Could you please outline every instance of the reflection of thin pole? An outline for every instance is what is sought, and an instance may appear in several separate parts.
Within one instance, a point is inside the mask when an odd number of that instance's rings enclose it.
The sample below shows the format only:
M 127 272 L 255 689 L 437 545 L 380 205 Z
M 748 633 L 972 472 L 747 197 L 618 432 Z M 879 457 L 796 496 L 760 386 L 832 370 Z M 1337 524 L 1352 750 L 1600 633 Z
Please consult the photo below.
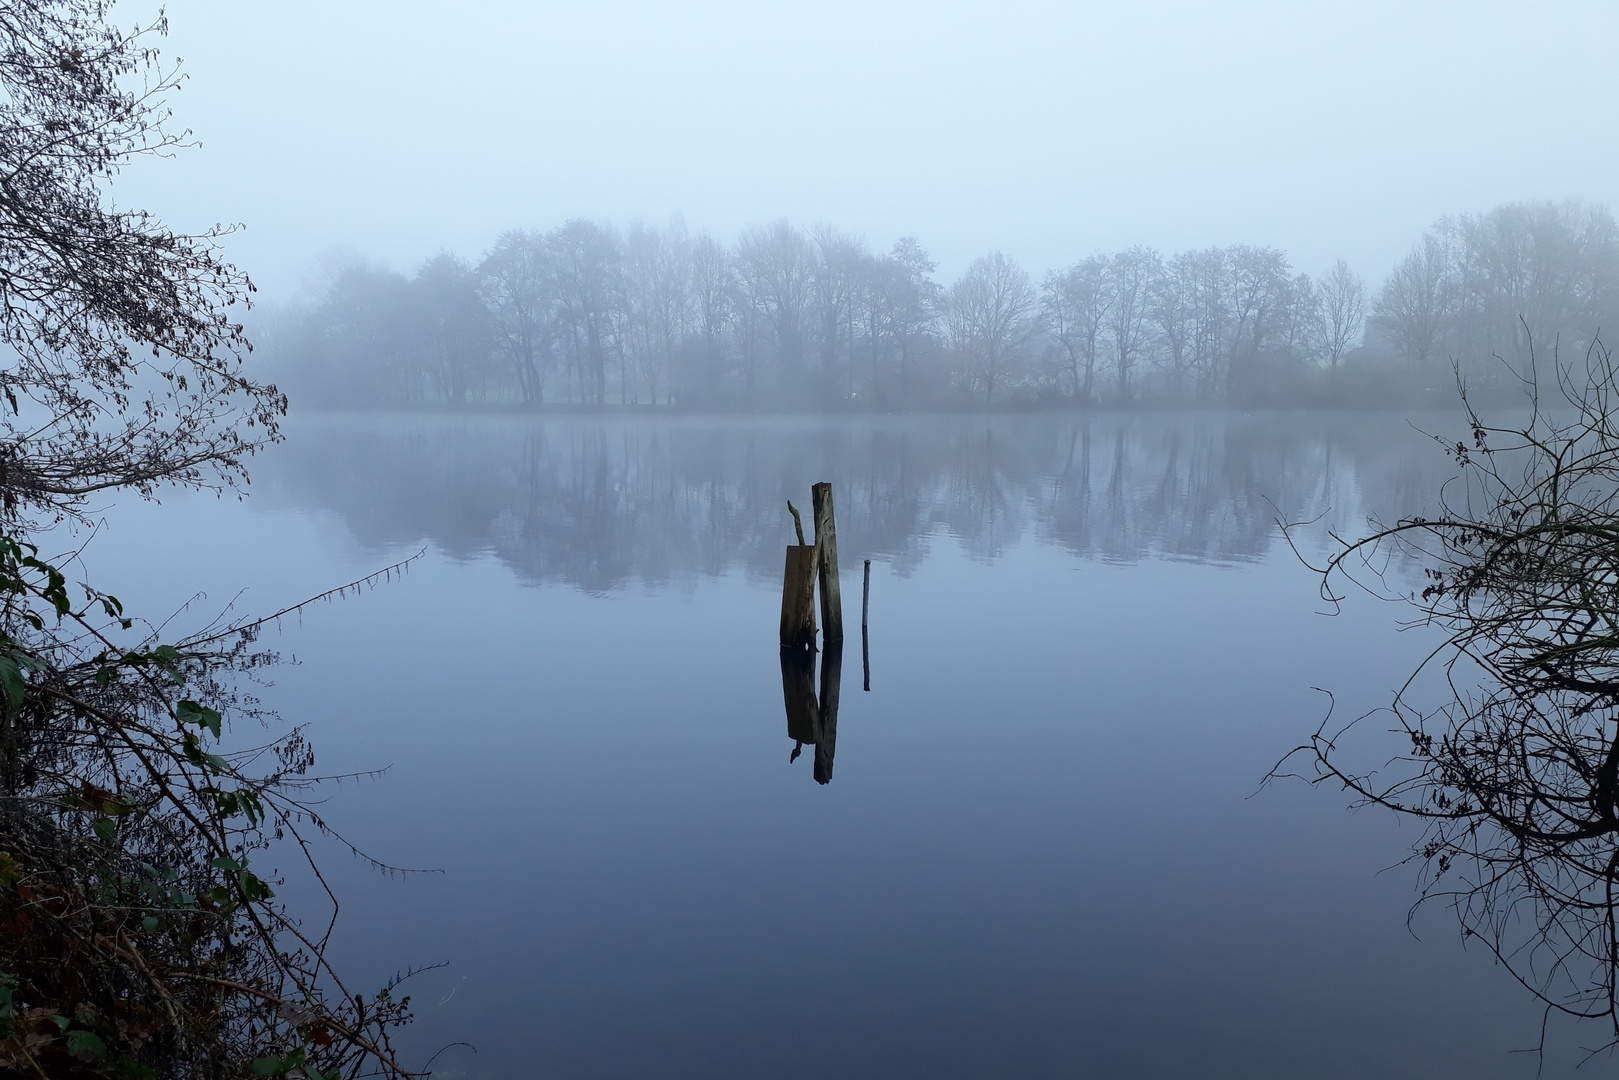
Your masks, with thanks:
M 864 563 L 864 571 L 861 626 L 862 632 L 862 653 L 864 682 L 863 689 L 870 692 L 869 640 L 868 627 L 871 560 L 867 559 Z

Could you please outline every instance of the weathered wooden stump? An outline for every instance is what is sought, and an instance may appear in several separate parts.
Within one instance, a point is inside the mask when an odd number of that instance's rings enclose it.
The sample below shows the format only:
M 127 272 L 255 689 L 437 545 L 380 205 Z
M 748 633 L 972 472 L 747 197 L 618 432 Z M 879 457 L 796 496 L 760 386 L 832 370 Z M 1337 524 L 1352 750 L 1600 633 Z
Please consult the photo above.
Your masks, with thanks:
M 786 548 L 780 632 L 780 643 L 783 648 L 792 648 L 814 650 L 816 629 L 815 610 L 815 593 L 817 566 L 817 547 L 813 545 L 793 545 Z
M 815 544 L 819 552 L 819 577 L 823 634 L 823 641 L 843 640 L 843 628 L 837 554 L 836 532 L 831 483 L 822 482 L 812 486 Z

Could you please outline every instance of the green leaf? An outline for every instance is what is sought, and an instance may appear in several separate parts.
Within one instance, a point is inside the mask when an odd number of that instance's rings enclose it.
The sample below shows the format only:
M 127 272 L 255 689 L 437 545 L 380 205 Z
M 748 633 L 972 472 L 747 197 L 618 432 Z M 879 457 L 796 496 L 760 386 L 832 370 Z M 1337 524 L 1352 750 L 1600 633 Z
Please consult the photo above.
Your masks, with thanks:
M 245 864 L 233 859 L 225 857 L 218 857 L 210 860 L 210 866 L 217 869 L 232 872 L 240 871 L 245 869 Z
M 69 1052 L 81 1056 L 87 1056 L 96 1060 L 104 1060 L 107 1054 L 107 1047 L 100 1037 L 93 1032 L 82 1030 L 74 1030 L 66 1034 L 66 1045 Z
M 161 923 L 157 916 L 149 914 L 143 917 L 142 924 L 144 931 L 148 933 L 155 933 L 159 928 Z
M 105 817 L 98 817 L 92 823 L 92 828 L 97 837 L 106 843 L 111 844 L 116 838 L 116 824 L 112 819 Z
M 181 700 L 176 707 L 176 718 L 183 724 L 200 726 L 211 732 L 216 739 L 221 737 L 222 727 L 222 715 L 217 711 L 190 700 Z
M 25 700 L 26 684 L 22 671 L 16 660 L 11 655 L 0 655 L 0 694 L 3 694 L 7 713 L 13 715 Z
M 306 1051 L 301 1047 L 293 1050 L 281 1057 L 262 1057 L 255 1060 L 252 1066 L 254 1073 L 263 1076 L 276 1076 L 283 1075 L 303 1065 L 308 1057 Z

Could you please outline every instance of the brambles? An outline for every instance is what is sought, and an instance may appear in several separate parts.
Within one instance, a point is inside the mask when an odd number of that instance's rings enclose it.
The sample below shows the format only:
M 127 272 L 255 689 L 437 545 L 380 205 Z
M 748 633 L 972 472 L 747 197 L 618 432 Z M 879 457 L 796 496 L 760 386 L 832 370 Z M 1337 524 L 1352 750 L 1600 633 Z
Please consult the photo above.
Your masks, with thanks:
M 368 999 L 348 991 L 326 960 L 326 938 L 309 936 L 276 901 L 272 885 L 255 872 L 254 856 L 278 839 L 308 852 L 308 835 L 325 827 L 298 796 L 312 785 L 313 754 L 298 731 L 265 745 L 227 753 L 220 743 L 229 716 L 256 716 L 255 703 L 232 688 L 233 678 L 274 660 L 252 646 L 261 623 L 240 623 L 172 645 L 118 643 L 137 627 L 115 598 L 88 589 L 77 607 L 61 574 L 26 546 L 0 536 L 0 938 L 0 1062 L 23 1072 L 54 1077 L 198 1077 L 264 1075 L 322 1078 L 367 1074 L 404 1077 L 388 1043 L 388 1030 L 409 1020 L 409 1001 L 388 988 Z
M 308 935 L 277 901 L 253 859 L 276 840 L 309 856 L 308 838 L 326 827 L 298 798 L 312 783 L 313 756 L 298 730 L 263 747 L 225 749 L 229 719 L 257 716 L 255 701 L 238 690 L 242 678 L 274 658 L 252 646 L 262 622 L 238 623 L 181 641 L 163 642 L 124 612 L 116 598 L 68 580 L 20 538 L 30 526 L 78 514 L 90 493 L 122 487 L 150 496 L 160 484 L 224 487 L 243 481 L 242 458 L 277 438 L 287 399 L 243 372 L 249 346 L 231 308 L 246 307 L 252 284 L 215 251 L 222 228 L 187 236 L 112 203 L 106 184 L 129 161 L 184 146 L 190 133 L 171 134 L 163 98 L 181 82 L 149 42 L 167 29 L 164 21 L 126 33 L 109 23 L 109 0 L 20 0 L 0 6 L 0 476 L 0 1065 L 44 1078 L 284 1076 L 308 1080 L 367 1075 L 403 1077 L 387 1035 L 410 1015 L 392 985 L 368 999 L 347 989 L 326 960 L 327 935 Z
M 1440 441 L 1462 470 L 1436 518 L 1408 518 L 1341 545 L 1321 568 L 1323 598 L 1342 600 L 1336 578 L 1415 605 L 1418 624 L 1438 629 L 1444 636 L 1389 708 L 1406 749 L 1376 769 L 1347 765 L 1349 728 L 1319 731 L 1300 752 L 1313 763 L 1313 780 L 1341 782 L 1361 803 L 1382 806 L 1427 824 L 1414 853 L 1424 868 L 1422 896 L 1451 903 L 1467 938 L 1479 940 L 1550 1010 L 1608 1022 L 1619 1040 L 1619 412 L 1619 370 L 1599 342 L 1590 349 L 1582 378 L 1558 368 L 1559 403 L 1549 408 L 1534 391 L 1529 418 L 1520 427 L 1492 427 L 1462 396 L 1471 432 L 1463 441 Z M 1396 586 L 1392 567 L 1413 561 L 1423 568 L 1421 592 Z M 1448 701 L 1427 708 L 1424 673 L 1442 675 Z

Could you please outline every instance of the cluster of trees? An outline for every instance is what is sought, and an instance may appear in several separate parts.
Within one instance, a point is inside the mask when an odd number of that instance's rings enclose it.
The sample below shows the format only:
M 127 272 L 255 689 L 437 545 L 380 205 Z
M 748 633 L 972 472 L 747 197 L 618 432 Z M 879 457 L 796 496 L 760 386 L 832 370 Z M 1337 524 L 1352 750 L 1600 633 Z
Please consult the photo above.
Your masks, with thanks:
M 1450 360 L 1525 359 L 1531 339 L 1586 346 L 1619 302 L 1619 230 L 1604 208 L 1545 202 L 1440 220 L 1374 295 L 1342 259 L 1316 277 L 1297 271 L 1277 248 L 1237 245 L 1164 255 L 1144 246 L 1095 255 L 1036 279 L 999 251 L 977 258 L 953 284 L 934 280 L 935 264 L 915 238 L 903 238 L 884 253 L 830 227 L 804 232 L 784 221 L 746 232 L 733 246 L 673 227 L 634 226 L 626 233 L 579 219 L 547 232 L 509 231 L 475 264 L 441 253 L 410 277 L 362 263 L 344 267 L 312 309 L 282 314 L 269 333 L 282 383 L 311 404 L 353 406 L 495 403 L 674 404 L 699 408 L 908 408 L 1050 404 L 1082 406 L 1150 401 L 1279 404 L 1329 400 L 1362 403 L 1449 384 Z

